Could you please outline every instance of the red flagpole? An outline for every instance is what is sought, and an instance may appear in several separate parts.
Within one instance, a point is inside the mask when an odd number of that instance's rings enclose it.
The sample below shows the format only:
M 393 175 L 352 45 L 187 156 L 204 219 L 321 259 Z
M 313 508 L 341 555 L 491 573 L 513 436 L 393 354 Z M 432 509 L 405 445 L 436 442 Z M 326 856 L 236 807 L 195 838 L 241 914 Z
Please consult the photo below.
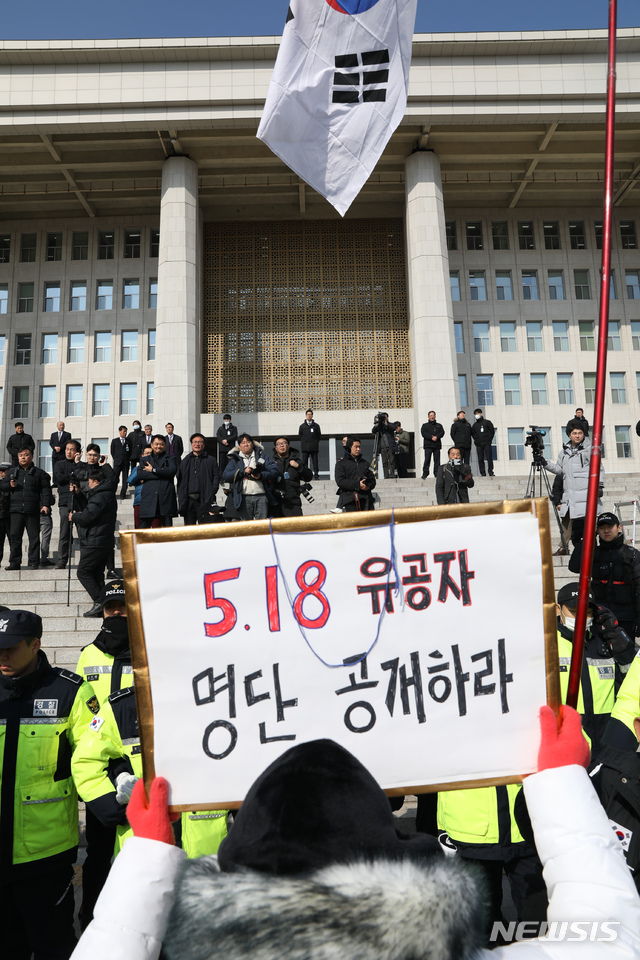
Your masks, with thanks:
M 579 594 L 567 697 L 567 704 L 575 708 L 577 704 L 584 650 L 586 623 L 596 529 L 599 479 L 601 460 L 604 404 L 606 383 L 606 371 L 611 269 L 611 241 L 614 161 L 616 58 L 617 0 L 609 0 L 607 101 L 606 108 L 605 181 L 602 244 L 602 255 L 595 404 L 589 479 L 579 586 Z

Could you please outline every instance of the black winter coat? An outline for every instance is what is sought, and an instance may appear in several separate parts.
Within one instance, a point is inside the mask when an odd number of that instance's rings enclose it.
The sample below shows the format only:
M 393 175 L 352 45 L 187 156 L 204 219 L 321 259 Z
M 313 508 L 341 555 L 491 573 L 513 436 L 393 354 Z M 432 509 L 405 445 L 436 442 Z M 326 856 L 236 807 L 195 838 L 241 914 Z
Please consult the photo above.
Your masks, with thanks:
M 127 441 L 130 447 L 130 459 L 135 462 L 139 461 L 142 455 L 142 452 L 146 443 L 144 431 L 141 429 L 132 431 L 127 435 Z
M 598 765 L 590 776 L 608 818 L 616 824 L 616 834 L 622 834 L 625 856 L 638 890 L 640 893 L 640 754 L 636 751 L 628 751 L 618 750 L 611 747 L 603 747 L 598 756 Z M 631 838 L 625 835 L 631 832 Z
M 109 480 L 104 480 L 88 493 L 86 508 L 72 514 L 72 521 L 78 528 L 78 537 L 83 548 L 112 548 L 117 515 L 117 501 Z
M 640 552 L 624 543 L 622 532 L 615 541 L 608 542 L 602 541 L 594 548 L 591 585 L 594 600 L 610 609 L 618 620 L 633 622 L 636 626 L 637 635 L 640 635 Z M 569 571 L 576 573 L 580 572 L 582 549 L 582 541 L 576 547 L 569 561 Z
M 31 435 L 24 432 L 21 434 L 15 433 L 9 439 L 6 448 L 12 459 L 12 465 L 16 466 L 18 463 L 17 456 L 19 451 L 26 448 L 30 449 L 33 453 L 35 450 L 35 443 Z
M 227 464 L 223 473 L 223 482 L 229 483 L 232 489 L 232 493 L 230 498 L 233 505 L 233 511 L 229 511 L 231 516 L 241 508 L 243 497 L 243 487 L 245 463 L 238 447 L 234 446 L 228 455 Z M 276 498 L 271 489 L 271 484 L 278 481 L 279 471 L 273 459 L 265 454 L 263 445 L 257 441 L 254 441 L 254 453 L 256 461 L 260 468 L 260 479 L 263 485 L 266 497 L 269 503 L 276 506 Z
M 170 452 L 170 438 L 168 434 L 165 437 L 166 450 L 167 454 L 174 457 L 179 464 L 184 452 L 184 446 L 182 438 L 178 435 L 174 433 L 172 436 L 173 442 L 172 447 L 174 448 Z
M 178 493 L 178 510 L 181 516 L 186 516 L 189 499 L 189 488 L 197 485 L 198 499 L 199 504 L 211 504 L 215 498 L 220 484 L 220 473 L 218 463 L 215 457 L 210 456 L 205 449 L 197 458 L 192 451 L 181 462 L 179 467 L 177 487 Z
M 476 446 L 485 446 L 490 445 L 495 433 L 495 428 L 491 421 L 487 420 L 482 416 L 471 425 L 471 433 Z
M 301 504 L 300 484 L 311 480 L 313 476 L 312 470 L 302 465 L 300 452 L 290 447 L 286 457 L 280 457 L 274 449 L 274 460 L 279 472 L 279 477 L 276 483 L 276 495 L 286 503 L 293 504 Z M 297 462 L 299 467 L 291 467 L 290 460 Z M 284 477 L 285 472 L 289 474 L 288 478 Z
M 391 424 L 389 420 L 383 421 L 381 420 L 372 427 L 372 434 L 379 434 L 380 439 L 379 441 L 380 449 L 387 447 L 392 451 L 394 451 L 396 445 L 395 440 L 395 425 Z
M 454 446 L 460 449 L 471 449 L 472 437 L 471 426 L 466 419 L 460 420 L 456 418 L 453 422 L 450 431 L 450 435 Z
M 462 463 L 455 466 L 452 461 L 448 461 L 440 466 L 436 478 L 436 496 L 438 505 L 461 503 L 469 503 L 468 489 L 474 487 L 474 482 L 469 465 Z
M 77 463 L 73 460 L 70 460 L 66 459 L 58 461 L 55 465 L 53 473 L 55 482 L 59 490 L 58 497 L 60 512 L 65 512 L 64 508 L 70 508 L 71 504 L 72 494 L 69 488 L 72 474 L 79 481 L 79 475 L 86 476 L 86 471 L 88 471 L 88 464 L 83 461 Z
M 43 506 L 51 507 L 53 500 L 51 489 L 51 479 L 48 473 L 32 464 L 27 470 L 19 466 L 8 470 L 4 480 L 0 482 L 0 492 L 9 494 L 9 514 L 37 515 Z M 11 487 L 11 481 L 12 475 L 16 480 L 18 485 L 15 489 Z
M 582 429 L 585 437 L 589 437 L 589 424 L 586 418 L 582 417 L 574 417 L 567 422 L 566 429 L 566 433 L 569 438 L 572 431 L 574 428 Z
M 375 487 L 376 481 L 375 477 L 368 461 L 362 457 L 355 458 L 347 451 L 344 457 L 336 463 L 334 476 L 338 488 L 337 492 L 339 496 L 338 505 L 343 506 L 347 504 L 356 502 L 356 494 L 359 494 L 360 502 L 365 504 L 367 509 L 370 508 L 372 499 L 371 490 Z M 360 482 L 364 478 L 370 491 L 363 491 L 360 487 Z
M 233 447 L 235 446 L 238 434 L 237 427 L 231 423 L 227 428 L 224 423 L 217 429 L 216 434 L 218 442 L 218 453 L 226 456 Z M 222 445 L 222 440 L 228 440 L 227 446 Z
M 142 458 L 139 465 L 137 476 L 143 484 L 140 504 L 139 517 L 144 518 L 154 517 L 158 514 L 164 517 L 177 517 L 177 506 L 174 479 L 177 472 L 177 464 L 175 458 L 169 456 L 165 452 L 159 455 L 153 454 Z M 146 464 L 150 464 L 154 468 L 152 472 L 143 470 Z
M 423 438 L 423 449 L 441 449 L 442 445 L 442 440 L 445 432 L 443 426 L 436 421 L 428 421 L 421 425 L 421 434 Z M 432 436 L 436 436 L 436 441 L 432 441 Z
M 321 435 L 321 430 L 318 424 L 313 419 L 310 424 L 306 419 L 299 427 L 298 434 L 301 444 L 301 448 L 302 452 L 318 452 Z

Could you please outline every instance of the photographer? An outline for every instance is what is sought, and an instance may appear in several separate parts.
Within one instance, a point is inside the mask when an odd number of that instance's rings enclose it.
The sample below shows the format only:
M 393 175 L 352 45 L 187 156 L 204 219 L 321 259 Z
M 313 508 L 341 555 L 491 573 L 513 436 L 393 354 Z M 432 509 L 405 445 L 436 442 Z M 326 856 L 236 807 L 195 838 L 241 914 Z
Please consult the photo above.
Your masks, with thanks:
M 86 457 L 86 463 L 78 464 L 74 472 L 74 478 L 80 485 L 80 490 L 87 496 L 89 492 L 88 478 L 92 468 L 98 466 L 102 468 L 105 478 L 111 482 L 114 493 L 117 489 L 117 483 L 118 479 L 115 470 L 107 463 L 107 459 L 105 455 L 101 455 L 101 449 L 99 445 L 94 443 L 87 444 L 85 453 Z
M 269 502 L 275 506 L 275 499 L 269 489 L 268 482 L 278 480 L 279 470 L 273 459 L 265 454 L 263 446 L 252 438 L 248 433 L 242 433 L 238 440 L 238 444 L 228 453 L 228 462 L 223 475 L 223 481 L 232 485 L 233 506 L 242 520 L 267 519 Z
M 591 447 L 589 439 L 585 437 L 582 429 L 575 427 L 571 432 L 569 441 L 564 445 L 556 463 L 546 460 L 541 453 L 534 450 L 534 462 L 542 464 L 547 470 L 562 478 L 563 484 L 562 500 L 558 508 L 567 537 L 571 539 L 575 546 L 582 538 L 586 509 L 591 453 Z M 601 464 L 599 497 L 601 499 L 604 483 L 604 470 Z M 566 551 L 561 545 L 555 555 L 565 555 Z M 598 510 L 602 510 L 602 504 L 599 498 Z
M 291 447 L 287 439 L 279 436 L 274 443 L 274 461 L 278 469 L 279 475 L 273 491 L 277 502 L 270 515 L 285 517 L 302 516 L 301 497 L 302 484 L 306 486 L 313 476 L 312 470 L 303 465 L 300 453 Z
M 395 444 L 395 425 L 390 423 L 388 414 L 385 412 L 378 412 L 374 418 L 374 425 L 371 432 L 379 435 L 379 452 L 382 456 L 383 470 L 384 478 L 394 478 L 396 474 L 395 455 L 394 456 Z
M 439 468 L 436 480 L 436 496 L 438 505 L 461 503 L 469 503 L 469 495 L 468 490 L 475 485 L 470 466 L 462 461 L 460 450 L 454 446 L 448 449 L 448 461 Z
M 32 452 L 27 446 L 18 452 L 18 466 L 10 469 L 4 479 L 0 483 L 0 493 L 8 493 L 10 497 L 9 507 L 10 531 L 10 561 L 7 570 L 20 570 L 22 555 L 22 540 L 25 527 L 28 535 L 28 569 L 38 570 L 40 554 L 40 513 L 50 513 L 52 498 L 49 474 L 34 465 Z
M 86 617 L 102 616 L 102 606 L 99 601 L 105 583 L 104 572 L 112 552 L 117 512 L 117 503 L 112 479 L 107 477 L 102 468 L 95 466 L 90 469 L 88 478 L 89 492 L 84 509 L 68 513 L 69 522 L 77 525 L 81 552 L 77 572 L 77 578 L 93 600 L 93 606 L 82 615 Z
M 68 563 L 69 555 L 70 529 L 68 517 L 72 504 L 73 492 L 70 487 L 72 481 L 76 479 L 75 472 L 79 467 L 86 468 L 86 463 L 81 462 L 81 446 L 76 440 L 69 440 L 64 449 L 65 456 L 63 460 L 57 461 L 54 467 L 54 482 L 58 489 L 58 503 L 60 520 L 57 569 L 64 569 Z
M 338 506 L 349 512 L 374 509 L 373 498 L 370 491 L 375 487 L 376 481 L 375 477 L 368 461 L 361 456 L 361 442 L 359 438 L 349 436 L 346 440 L 345 456 L 336 463 L 334 476 L 338 487 Z

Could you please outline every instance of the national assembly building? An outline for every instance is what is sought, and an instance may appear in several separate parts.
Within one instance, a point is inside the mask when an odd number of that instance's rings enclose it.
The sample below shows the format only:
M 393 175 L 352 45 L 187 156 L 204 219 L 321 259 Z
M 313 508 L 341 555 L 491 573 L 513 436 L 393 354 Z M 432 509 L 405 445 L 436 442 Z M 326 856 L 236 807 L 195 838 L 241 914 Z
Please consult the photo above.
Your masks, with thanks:
M 61 419 L 73 436 L 107 445 L 120 424 L 149 423 L 160 433 L 169 419 L 184 437 L 198 429 L 211 438 L 227 412 L 238 427 L 264 440 L 296 433 L 308 406 L 322 427 L 321 474 L 328 477 L 347 432 L 370 434 L 375 412 L 385 410 L 413 436 L 420 469 L 420 427 L 432 408 L 447 432 L 459 408 L 472 420 L 477 405 L 495 425 L 496 472 L 505 476 L 527 473 L 526 432 L 533 423 L 546 431 L 546 454 L 555 460 L 577 406 L 593 417 L 602 227 L 607 31 L 580 31 L 415 35 L 406 112 L 370 178 L 344 218 L 255 138 L 280 40 L 274 37 L 5 42 L 0 47 L 0 386 L 3 449 L 17 419 L 36 440 L 36 463 L 50 470 L 49 436 Z M 640 249 L 640 28 L 618 31 L 616 154 L 609 343 L 604 436 L 607 473 L 640 469 Z

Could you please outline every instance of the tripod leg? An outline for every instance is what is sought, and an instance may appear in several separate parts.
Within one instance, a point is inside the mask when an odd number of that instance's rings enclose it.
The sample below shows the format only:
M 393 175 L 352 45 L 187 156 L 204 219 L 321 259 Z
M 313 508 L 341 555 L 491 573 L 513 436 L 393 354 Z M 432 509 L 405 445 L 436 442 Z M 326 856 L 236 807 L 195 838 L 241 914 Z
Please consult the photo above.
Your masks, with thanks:
M 560 535 L 561 543 L 564 550 L 569 553 L 568 545 L 564 535 L 564 531 L 561 520 L 555 505 L 552 504 L 552 508 L 555 515 Z M 541 468 L 541 476 L 544 480 L 546 491 L 550 501 L 552 497 L 552 492 L 546 472 L 542 473 L 543 468 Z

